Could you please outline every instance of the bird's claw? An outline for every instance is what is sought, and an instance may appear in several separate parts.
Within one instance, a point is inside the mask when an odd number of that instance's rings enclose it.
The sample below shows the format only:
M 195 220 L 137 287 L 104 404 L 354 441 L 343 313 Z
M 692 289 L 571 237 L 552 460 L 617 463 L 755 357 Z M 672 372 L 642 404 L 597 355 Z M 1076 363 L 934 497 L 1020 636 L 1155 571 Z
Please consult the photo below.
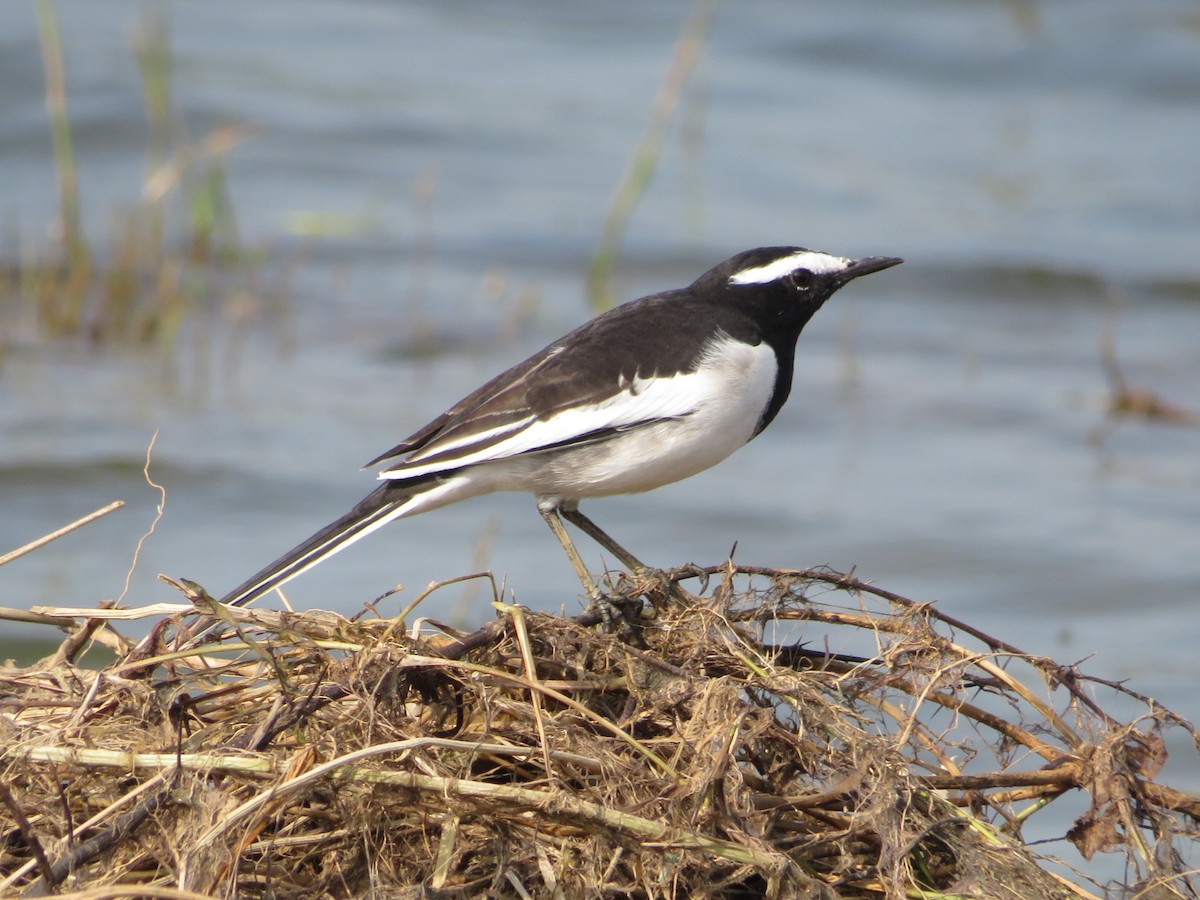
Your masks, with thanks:
M 602 628 L 626 641 L 636 641 L 637 627 L 641 624 L 643 604 L 639 596 L 602 596 L 592 600 L 584 614 L 585 618 L 598 621 Z

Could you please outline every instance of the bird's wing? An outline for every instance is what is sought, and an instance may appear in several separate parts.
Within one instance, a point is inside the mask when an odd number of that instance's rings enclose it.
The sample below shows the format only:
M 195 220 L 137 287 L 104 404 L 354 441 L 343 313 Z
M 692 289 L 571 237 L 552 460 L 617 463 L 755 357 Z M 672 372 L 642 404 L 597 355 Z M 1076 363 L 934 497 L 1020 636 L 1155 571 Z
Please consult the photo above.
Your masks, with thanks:
M 533 357 L 495 377 L 400 443 L 366 463 L 362 468 L 370 468 L 386 460 L 405 455 L 422 448 L 436 440 L 440 433 L 457 420 L 462 418 L 470 410 L 484 401 L 502 387 L 503 383 L 520 374 L 521 370 L 535 362 L 538 357 Z
M 402 479 L 425 476 L 494 460 L 594 441 L 643 424 L 689 415 L 712 387 L 694 368 L 707 344 L 709 333 L 701 329 L 699 316 L 688 320 L 696 324 L 654 334 L 659 368 L 651 373 L 639 369 L 639 359 L 631 350 L 630 334 L 636 329 L 641 352 L 646 348 L 647 306 L 678 305 L 679 298 L 663 294 L 620 307 L 592 321 L 492 380 L 375 462 L 403 455 L 407 458 L 379 473 L 382 479 Z

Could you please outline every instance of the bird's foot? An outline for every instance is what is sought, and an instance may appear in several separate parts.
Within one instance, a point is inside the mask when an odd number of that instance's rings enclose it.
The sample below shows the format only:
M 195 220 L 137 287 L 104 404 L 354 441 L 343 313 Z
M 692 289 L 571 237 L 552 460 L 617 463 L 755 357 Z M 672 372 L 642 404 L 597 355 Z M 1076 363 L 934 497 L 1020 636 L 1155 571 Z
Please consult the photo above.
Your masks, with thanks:
M 660 569 L 642 565 L 623 574 L 618 578 L 617 593 L 622 596 L 645 597 L 653 607 L 657 608 L 662 604 L 673 600 L 684 601 L 688 595 L 678 584 L 669 573 Z
M 639 629 L 642 623 L 642 613 L 644 606 L 639 595 L 623 595 L 611 596 L 603 595 L 593 599 L 579 620 L 586 624 L 600 624 L 605 631 L 616 635 L 626 642 L 640 645 L 641 641 Z

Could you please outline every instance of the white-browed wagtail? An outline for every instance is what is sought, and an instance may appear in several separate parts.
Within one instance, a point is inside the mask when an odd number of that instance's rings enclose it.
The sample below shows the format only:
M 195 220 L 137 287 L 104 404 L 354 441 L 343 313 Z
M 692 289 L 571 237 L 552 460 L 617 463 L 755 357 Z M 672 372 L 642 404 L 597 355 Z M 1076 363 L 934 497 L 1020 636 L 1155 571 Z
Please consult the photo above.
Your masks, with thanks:
M 223 603 L 240 606 L 281 585 L 341 549 L 390 522 L 495 490 L 533 493 L 539 511 L 559 541 L 593 602 L 602 595 L 569 537 L 559 515 L 573 523 L 631 568 L 642 565 L 577 509 L 582 499 L 646 491 L 694 475 L 728 457 L 772 422 L 790 393 L 796 344 L 803 327 L 830 296 L 853 279 L 903 262 L 889 256 L 852 259 L 796 247 L 767 247 L 742 252 L 711 269 L 687 287 L 643 297 L 603 313 L 480 387 L 413 435 L 367 464 L 385 464 L 378 476 L 383 483 L 348 512 L 221 598 Z

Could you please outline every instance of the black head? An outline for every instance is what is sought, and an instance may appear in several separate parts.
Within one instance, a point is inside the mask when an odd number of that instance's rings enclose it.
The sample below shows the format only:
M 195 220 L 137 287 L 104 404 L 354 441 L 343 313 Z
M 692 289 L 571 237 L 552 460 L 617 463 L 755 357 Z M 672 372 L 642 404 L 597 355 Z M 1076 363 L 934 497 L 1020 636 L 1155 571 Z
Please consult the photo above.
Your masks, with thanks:
M 856 260 L 798 247 L 769 247 L 746 251 L 727 260 L 701 276 L 692 287 L 722 297 L 722 301 L 743 305 L 778 325 L 798 331 L 831 295 L 853 279 L 900 264 L 903 260 L 892 257 L 868 257 Z

